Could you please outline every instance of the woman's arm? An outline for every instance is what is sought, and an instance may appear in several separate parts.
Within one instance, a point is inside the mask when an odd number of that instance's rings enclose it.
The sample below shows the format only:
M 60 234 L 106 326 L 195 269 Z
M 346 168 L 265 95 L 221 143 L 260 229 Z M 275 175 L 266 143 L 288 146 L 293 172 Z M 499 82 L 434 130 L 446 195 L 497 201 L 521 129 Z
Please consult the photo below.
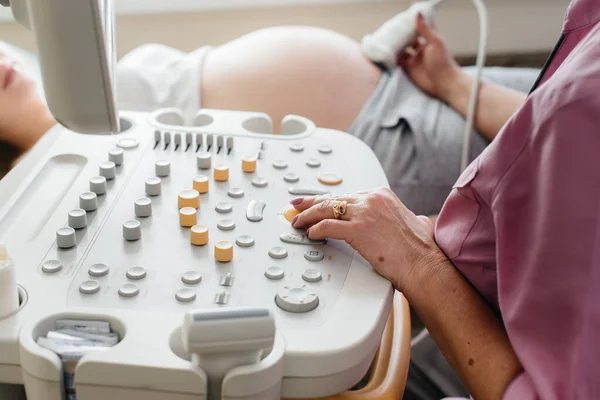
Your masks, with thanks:
M 488 305 L 448 260 L 421 265 L 414 269 L 414 275 L 409 284 L 404 286 L 403 293 L 426 327 L 449 363 L 474 399 L 501 399 L 508 386 L 523 369 L 512 348 L 502 324 Z
M 438 98 L 447 103 L 460 114 L 466 117 L 471 94 L 474 78 L 464 72 L 452 57 L 443 38 L 439 35 L 435 28 L 430 26 L 419 16 L 417 20 L 417 27 L 420 37 L 415 44 L 399 56 L 399 64 L 404 68 L 415 84 L 428 94 Z M 476 129 L 489 140 L 493 140 L 502 127 L 524 102 L 526 95 L 520 92 L 484 81 L 480 88 L 478 106 L 474 124 Z
M 292 204 L 301 212 L 292 223 L 295 228 L 308 228 L 308 237 L 315 240 L 327 238 L 344 240 L 360 253 L 382 276 L 390 280 L 398 290 L 402 291 L 416 311 L 446 357 L 474 398 L 479 399 L 500 399 L 509 384 L 521 370 L 521 366 L 511 346 L 502 325 L 492 310 L 456 269 L 436 244 L 433 237 L 433 225 L 428 218 L 416 216 L 404 206 L 390 189 L 382 189 L 375 192 L 355 194 L 334 199 L 327 196 L 294 200 Z M 347 201 L 347 207 L 343 219 L 333 219 L 332 207 L 335 201 Z
M 525 101 L 526 95 L 515 90 L 498 85 L 482 80 L 479 91 L 479 95 L 474 125 L 477 130 L 485 137 L 489 140 L 492 141 L 512 115 L 518 110 Z M 472 88 L 474 84 L 474 77 L 459 69 L 454 72 L 454 77 L 446 82 L 440 95 L 441 99 L 466 118 L 471 95 Z

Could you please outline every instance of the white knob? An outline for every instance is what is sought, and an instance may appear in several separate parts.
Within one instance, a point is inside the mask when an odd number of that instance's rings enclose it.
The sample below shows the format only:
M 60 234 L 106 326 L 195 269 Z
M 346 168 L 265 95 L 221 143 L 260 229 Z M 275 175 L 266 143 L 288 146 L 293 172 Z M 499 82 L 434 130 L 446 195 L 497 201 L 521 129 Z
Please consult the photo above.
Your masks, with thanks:
M 111 180 L 115 178 L 116 174 L 116 166 L 114 162 L 110 161 L 100 164 L 99 169 L 99 175 L 104 177 L 108 180 Z
M 211 160 L 212 156 L 211 153 L 206 152 L 202 152 L 197 155 L 197 167 L 200 169 L 210 169 L 211 167 Z
M 97 176 L 99 177 L 94 177 L 90 179 L 89 183 L 89 187 L 90 191 L 95 193 L 97 195 L 102 195 L 106 193 L 107 191 L 107 183 L 106 178 L 102 176 Z
M 159 177 L 168 177 L 170 174 L 170 169 L 171 171 L 170 165 L 171 165 L 170 161 L 166 160 L 160 160 L 155 163 L 155 174 Z
M 71 228 L 76 229 L 81 229 L 87 227 L 87 215 L 85 210 L 79 208 L 73 210 L 68 213 L 68 224 Z
M 66 249 L 74 247 L 76 245 L 76 241 L 75 230 L 70 227 L 64 227 L 66 228 L 61 228 L 57 230 L 56 235 L 56 240 L 58 248 Z
M 109 151 L 109 161 L 113 162 L 116 166 L 119 166 L 123 164 L 124 160 L 124 150 L 120 148 L 114 148 Z
M 140 239 L 142 234 L 141 229 L 141 225 L 139 221 L 135 220 L 126 221 L 123 225 L 123 236 L 125 240 L 130 241 L 135 241 Z
M 152 204 L 150 199 L 148 198 L 141 198 L 137 200 L 136 199 L 134 208 L 135 214 L 138 217 L 147 217 L 151 216 L 152 212 Z
M 161 194 L 161 180 L 160 178 L 152 177 L 154 178 L 150 178 L 145 181 L 145 191 L 148 196 L 157 196 Z
M 98 205 L 97 197 L 96 193 L 92 192 L 85 192 L 80 195 L 79 200 L 79 208 L 89 212 L 89 211 L 93 211 L 97 209 Z

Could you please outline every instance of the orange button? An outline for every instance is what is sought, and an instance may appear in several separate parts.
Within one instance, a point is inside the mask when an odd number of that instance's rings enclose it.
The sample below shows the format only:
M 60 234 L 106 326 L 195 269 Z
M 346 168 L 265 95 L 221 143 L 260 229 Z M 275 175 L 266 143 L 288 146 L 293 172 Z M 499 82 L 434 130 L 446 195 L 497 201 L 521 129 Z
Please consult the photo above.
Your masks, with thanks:
M 197 213 L 195 208 L 189 207 L 185 207 L 181 209 L 180 210 L 179 215 L 180 225 L 184 227 L 191 227 L 197 224 Z
M 228 166 L 224 165 L 219 165 L 214 167 L 214 179 L 217 181 L 223 182 L 228 180 L 229 178 L 229 170 Z
M 178 208 L 180 209 L 186 207 L 191 207 L 197 209 L 200 207 L 200 201 L 199 192 L 196 190 L 186 190 L 178 193 Z
M 203 194 L 208 193 L 209 189 L 209 178 L 205 175 L 199 175 L 194 178 L 193 183 L 193 188 L 201 194 Z
M 208 230 L 205 226 L 201 225 L 194 225 L 190 231 L 190 240 L 193 245 L 202 246 L 207 244 L 209 240 L 209 234 Z
M 230 262 L 233 258 L 233 245 L 226 241 L 220 241 L 215 244 L 214 251 L 214 255 L 216 260 L 220 262 Z
M 256 158 L 252 157 L 247 157 L 242 160 L 242 170 L 247 173 L 252 173 L 256 171 L 257 167 L 257 162 Z
M 342 178 L 337 174 L 332 172 L 325 172 L 327 173 L 323 173 L 318 176 L 318 180 L 323 184 L 328 185 L 337 185 L 341 183 L 342 182 Z
M 301 212 L 292 206 L 289 206 L 284 212 L 284 217 L 291 223 L 295 216 L 296 217 Z

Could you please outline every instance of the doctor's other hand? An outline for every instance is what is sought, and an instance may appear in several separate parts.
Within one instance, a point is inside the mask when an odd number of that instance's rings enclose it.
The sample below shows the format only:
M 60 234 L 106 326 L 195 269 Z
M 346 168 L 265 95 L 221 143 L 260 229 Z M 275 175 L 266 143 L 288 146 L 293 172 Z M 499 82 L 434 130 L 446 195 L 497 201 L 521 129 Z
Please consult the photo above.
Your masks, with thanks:
M 446 42 L 439 33 L 436 28 L 428 24 L 420 13 L 418 14 L 416 23 L 417 31 L 419 36 L 415 42 L 405 50 L 398 54 L 398 63 L 407 73 L 416 85 L 422 90 L 431 96 L 446 100 L 453 88 L 452 84 L 455 82 L 462 73 L 460 67 L 449 52 Z
M 392 282 L 396 289 L 403 291 L 408 287 L 418 284 L 420 270 L 438 266 L 449 261 L 443 252 L 439 249 L 434 240 L 434 225 L 428 218 L 416 215 L 406 208 L 390 189 L 385 188 L 373 191 L 335 197 L 330 195 L 295 199 L 290 203 L 300 212 L 291 223 L 295 229 L 307 229 L 308 238 L 313 240 L 330 239 L 343 240 L 361 254 L 375 269 L 379 274 Z M 335 216 L 334 205 L 341 214 L 338 220 Z

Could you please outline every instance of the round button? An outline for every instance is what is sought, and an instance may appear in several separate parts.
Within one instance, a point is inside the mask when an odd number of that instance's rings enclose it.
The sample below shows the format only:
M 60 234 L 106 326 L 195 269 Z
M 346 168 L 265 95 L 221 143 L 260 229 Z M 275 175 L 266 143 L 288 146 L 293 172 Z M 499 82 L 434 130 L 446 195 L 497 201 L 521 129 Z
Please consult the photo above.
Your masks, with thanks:
M 123 164 L 124 160 L 124 153 L 123 149 L 119 148 L 116 148 L 109 150 L 108 154 L 109 158 L 109 162 L 110 161 L 114 162 L 116 166 L 119 166 Z
M 126 221 L 123 225 L 122 231 L 124 239 L 128 241 L 135 241 L 140 239 L 142 234 L 141 229 L 141 225 L 139 221 L 135 220 L 129 220 L 131 221 Z
M 314 310 L 319 305 L 319 299 L 316 293 L 307 291 L 304 287 L 298 287 L 290 288 L 286 286 L 277 293 L 275 300 L 277 306 L 286 311 L 294 313 L 302 313 Z
M 248 248 L 254 246 L 255 242 L 253 237 L 248 235 L 243 235 L 239 237 L 238 237 L 236 241 L 236 244 L 241 247 Z
M 284 212 L 284 217 L 291 223 L 296 216 L 300 214 L 300 210 L 299 212 L 295 207 L 291 206 L 289 206 Z
M 179 221 L 181 226 L 184 227 L 192 227 L 196 225 L 197 223 L 197 212 L 195 208 L 189 207 L 185 207 L 181 209 L 180 208 L 179 217 Z
M 323 260 L 324 258 L 324 252 L 320 250 L 307 250 L 304 255 L 304 258 L 309 261 L 314 262 L 318 262 Z
M 182 275 L 182 279 L 181 277 L 183 283 L 192 285 L 200 283 L 202 279 L 202 275 L 199 271 L 189 270 L 191 271 L 187 271 Z
M 201 194 L 203 194 L 208 193 L 209 189 L 209 180 L 208 176 L 204 175 L 199 175 L 194 178 L 193 183 L 193 189 L 197 191 Z
M 242 170 L 247 173 L 252 173 L 256 171 L 257 165 L 257 161 L 256 157 L 247 157 L 243 159 L 242 160 Z
M 181 209 L 185 207 L 191 207 L 197 210 L 200 206 L 200 195 L 198 191 L 194 190 L 186 190 L 178 193 L 178 208 Z
M 87 214 L 85 210 L 79 208 L 72 210 L 68 213 L 68 224 L 71 228 L 76 229 L 81 229 L 87 227 Z
M 282 279 L 285 275 L 284 271 L 282 268 L 275 266 L 271 267 L 269 267 L 266 269 L 264 274 L 266 278 L 270 279 L 271 280 L 278 280 Z
M 155 162 L 155 174 L 159 177 L 168 177 L 170 174 L 171 169 L 171 165 L 170 161 L 166 160 L 160 160 Z
M 215 181 L 223 182 L 228 180 L 229 178 L 229 167 L 225 165 L 216 165 L 214 169 L 214 177 Z
M 185 303 L 194 301 L 196 298 L 196 294 L 193 290 L 189 289 L 181 289 L 177 291 L 175 295 L 176 299 L 180 302 L 184 302 Z
M 45 261 L 42 265 L 42 271 L 46 273 L 54 273 L 58 272 L 62 269 L 63 265 L 59 260 L 47 260 L 49 261 Z
M 332 152 L 332 148 L 330 146 L 326 145 L 323 145 L 318 148 L 318 151 L 323 154 L 331 154 Z
M 342 182 L 342 178 L 337 174 L 332 172 L 326 172 L 328 173 L 323 173 L 318 176 L 318 181 L 326 185 L 337 185 L 341 183 Z
M 232 206 L 230 203 L 224 202 L 220 202 L 216 204 L 215 209 L 217 212 L 222 213 L 228 213 L 232 211 Z
M 226 219 L 218 221 L 217 226 L 220 230 L 226 231 L 230 231 L 234 229 L 235 229 L 235 223 L 233 220 L 229 219 Z
M 212 154 L 208 152 L 201 152 L 196 156 L 197 162 L 197 167 L 204 170 L 209 169 L 211 168 L 211 164 Z
M 128 298 L 137 296 L 139 293 L 139 289 L 136 284 L 130 283 L 129 283 L 122 285 L 119 289 L 119 295 L 122 297 L 126 297 Z
M 161 194 L 161 179 L 156 177 L 148 178 L 145 182 L 145 191 L 148 196 L 157 196 Z
M 240 198 L 244 196 L 244 190 L 241 188 L 230 188 L 228 191 L 228 196 L 234 198 Z
M 95 211 L 98 207 L 97 195 L 93 192 L 85 192 L 80 195 L 79 200 L 79 208 L 80 208 L 88 212 Z
M 56 238 L 57 246 L 62 249 L 68 249 L 73 247 L 76 245 L 76 241 L 75 230 L 70 227 L 64 227 L 66 228 L 61 228 L 57 230 L 56 234 Z
M 190 233 L 190 240 L 192 244 L 198 246 L 202 246 L 207 244 L 209 240 L 209 233 L 208 228 L 202 225 L 196 225 L 191 228 Z
M 126 273 L 127 278 L 134 280 L 139 280 L 144 279 L 147 275 L 147 274 L 146 270 L 142 267 L 137 266 L 129 269 Z
M 100 291 L 100 284 L 98 281 L 94 280 L 89 280 L 82 282 L 79 288 L 79 290 L 82 294 L 91 295 L 89 294 L 94 294 Z
M 102 176 L 101 176 L 90 178 L 89 185 L 90 192 L 92 192 L 99 196 L 105 194 L 107 191 L 107 183 L 106 178 Z
M 88 273 L 90 276 L 97 277 L 102 277 L 107 275 L 109 271 L 109 269 L 107 265 L 100 263 L 96 263 L 98 264 L 94 264 L 89 268 Z
M 322 280 L 322 275 L 318 270 L 314 269 L 308 269 L 302 274 L 302 279 L 308 282 L 314 283 Z
M 139 144 L 139 141 L 133 138 L 122 138 L 117 142 L 117 146 L 124 149 L 132 149 L 136 148 Z
M 116 174 L 116 166 L 114 162 L 110 161 L 100 164 L 99 169 L 99 175 L 104 177 L 108 180 L 111 180 L 115 178 Z
M 283 259 L 287 257 L 288 253 L 286 249 L 278 246 L 274 247 L 269 250 L 269 256 L 274 259 Z
M 263 188 L 267 186 L 268 184 L 268 183 L 267 179 L 261 177 L 257 177 L 252 180 L 252 185 L 259 188 Z
M 304 149 L 304 145 L 300 143 L 294 143 L 289 146 L 290 150 L 294 152 L 302 152 Z
M 220 262 L 230 262 L 233 258 L 233 245 L 226 241 L 218 241 L 214 247 L 214 251 L 215 259 Z
M 295 183 L 299 181 L 299 177 L 297 174 L 293 173 L 288 173 L 284 175 L 284 180 L 289 183 Z
M 277 160 L 273 162 L 273 167 L 277 169 L 284 169 L 288 167 L 288 163 L 284 160 Z
M 148 198 L 141 198 L 137 200 L 136 200 L 134 204 L 134 211 L 136 216 L 139 217 L 147 217 L 151 216 L 152 212 L 152 204 L 150 199 Z
M 306 165 L 312 168 L 316 168 L 321 166 L 321 162 L 320 160 L 315 158 L 310 158 L 312 159 L 307 160 Z

